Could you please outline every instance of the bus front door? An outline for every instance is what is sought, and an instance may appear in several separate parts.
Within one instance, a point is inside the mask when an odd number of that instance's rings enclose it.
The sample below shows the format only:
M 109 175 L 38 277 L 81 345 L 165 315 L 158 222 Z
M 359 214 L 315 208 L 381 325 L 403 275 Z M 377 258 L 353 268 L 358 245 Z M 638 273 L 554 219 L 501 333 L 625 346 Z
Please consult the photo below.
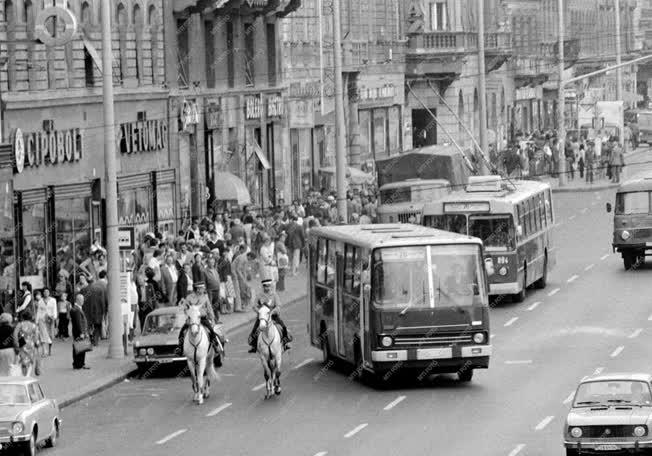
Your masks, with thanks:
M 345 313 L 344 308 L 343 285 L 344 281 L 344 258 L 341 252 L 338 251 L 336 261 L 336 276 L 335 309 L 335 317 L 336 325 L 335 325 L 337 352 L 340 357 L 346 357 L 346 351 L 344 341 L 344 330 L 346 323 L 344 317 Z

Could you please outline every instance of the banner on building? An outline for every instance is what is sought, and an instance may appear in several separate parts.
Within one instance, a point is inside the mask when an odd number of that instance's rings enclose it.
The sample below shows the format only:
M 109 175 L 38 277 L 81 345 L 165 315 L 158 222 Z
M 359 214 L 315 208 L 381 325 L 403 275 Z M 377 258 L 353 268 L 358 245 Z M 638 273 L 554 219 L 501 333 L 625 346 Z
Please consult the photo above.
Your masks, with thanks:
M 293 100 L 288 103 L 289 115 L 289 127 L 294 129 L 307 128 L 313 128 L 315 124 L 315 115 L 314 100 Z

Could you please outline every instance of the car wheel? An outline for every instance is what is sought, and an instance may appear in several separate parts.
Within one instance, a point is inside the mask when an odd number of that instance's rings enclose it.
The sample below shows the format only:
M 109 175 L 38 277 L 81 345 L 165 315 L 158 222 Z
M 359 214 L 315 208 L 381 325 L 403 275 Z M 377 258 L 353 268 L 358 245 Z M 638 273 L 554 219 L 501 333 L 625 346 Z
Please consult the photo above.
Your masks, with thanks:
M 30 437 L 29 441 L 23 443 L 23 449 L 22 454 L 25 456 L 35 456 L 36 454 L 36 437 L 35 432 L 33 432 Z
M 459 381 L 464 382 L 469 382 L 472 380 L 474 372 L 472 368 L 467 368 L 458 372 L 458 377 Z
M 575 449 L 568 449 L 567 447 L 566 452 L 566 456 L 577 456 L 579 455 L 579 451 Z
M 520 292 L 514 295 L 513 296 L 514 301 L 518 303 L 522 302 L 525 300 L 527 292 L 527 286 L 526 288 L 527 280 L 527 271 L 528 270 L 524 269 L 522 285 L 522 288 Z
M 137 372 L 139 377 L 143 377 L 147 372 L 149 367 L 149 364 L 144 362 L 140 362 L 138 363 L 137 364 Z
M 543 273 L 540 279 L 539 278 L 535 284 L 536 288 L 540 289 L 544 289 L 546 287 L 547 283 L 548 266 L 547 253 L 544 258 L 544 262 Z
M 45 441 L 45 446 L 49 448 L 53 448 L 55 447 L 57 442 L 60 435 L 60 431 L 58 422 L 54 421 L 54 427 L 53 431 L 49 438 Z
M 632 267 L 635 261 L 636 256 L 630 252 L 625 250 L 622 254 L 624 269 L 627 270 L 631 270 Z
M 323 364 L 327 364 L 330 360 L 331 356 L 330 355 L 330 351 L 327 334 L 325 331 L 321 336 L 321 340 L 322 362 Z

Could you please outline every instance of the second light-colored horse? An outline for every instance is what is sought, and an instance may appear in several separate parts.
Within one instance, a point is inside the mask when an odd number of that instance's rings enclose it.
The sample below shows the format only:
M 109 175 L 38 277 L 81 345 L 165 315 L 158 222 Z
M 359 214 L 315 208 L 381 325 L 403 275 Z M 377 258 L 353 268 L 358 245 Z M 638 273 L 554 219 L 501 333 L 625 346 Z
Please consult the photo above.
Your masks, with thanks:
M 258 311 L 259 331 L 257 341 L 257 352 L 260 358 L 264 371 L 264 375 L 266 382 L 266 392 L 265 399 L 269 399 L 273 394 L 280 395 L 281 391 L 280 379 L 282 362 L 283 345 L 281 339 L 281 334 L 272 318 L 272 312 L 270 308 L 262 305 Z
M 198 404 L 202 404 L 204 399 L 209 397 L 210 393 L 210 382 L 218 377 L 213 364 L 214 350 L 210 342 L 208 331 L 201 323 L 201 315 L 199 309 L 194 306 L 190 306 L 186 311 L 186 315 L 188 319 L 189 326 L 186 333 L 184 343 L 184 354 L 186 357 L 191 376 L 194 394 L 194 401 Z

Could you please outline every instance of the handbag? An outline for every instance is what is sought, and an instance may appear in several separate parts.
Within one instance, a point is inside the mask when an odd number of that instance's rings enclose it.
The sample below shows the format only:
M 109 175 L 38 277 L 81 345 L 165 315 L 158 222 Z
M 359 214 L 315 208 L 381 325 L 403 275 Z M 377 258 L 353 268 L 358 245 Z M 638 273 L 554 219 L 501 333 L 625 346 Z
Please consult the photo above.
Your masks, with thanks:
M 78 339 L 73 342 L 73 350 L 76 356 L 78 355 L 92 351 L 93 349 L 89 338 L 84 335 L 83 338 Z

